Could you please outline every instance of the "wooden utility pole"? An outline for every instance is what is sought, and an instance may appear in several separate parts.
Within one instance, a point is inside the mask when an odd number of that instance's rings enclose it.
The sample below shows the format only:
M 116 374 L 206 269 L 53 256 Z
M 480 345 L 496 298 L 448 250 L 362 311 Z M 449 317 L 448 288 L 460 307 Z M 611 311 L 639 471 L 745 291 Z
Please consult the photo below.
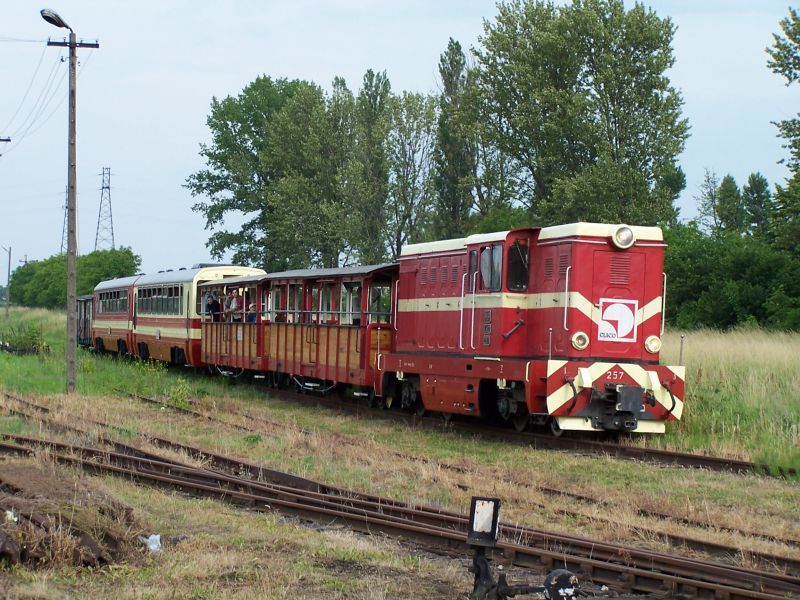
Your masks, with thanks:
M 70 29 L 69 41 L 48 41 L 47 46 L 69 47 L 69 111 L 68 171 L 68 201 L 67 205 L 68 219 L 67 272 L 67 321 L 66 352 L 67 372 L 66 391 L 68 395 L 75 392 L 76 384 L 77 317 L 76 270 L 77 243 L 76 228 L 76 92 L 77 48 L 100 48 L 97 42 L 78 42 L 74 31 L 53 11 L 45 9 L 40 12 L 44 19 L 55 26 Z

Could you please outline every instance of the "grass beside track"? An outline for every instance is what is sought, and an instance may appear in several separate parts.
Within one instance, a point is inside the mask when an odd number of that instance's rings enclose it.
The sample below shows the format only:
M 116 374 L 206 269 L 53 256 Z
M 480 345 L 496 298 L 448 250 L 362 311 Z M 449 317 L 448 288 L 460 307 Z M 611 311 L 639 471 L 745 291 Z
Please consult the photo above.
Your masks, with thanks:
M 712 454 L 738 458 L 779 466 L 800 468 L 800 333 L 767 332 L 757 329 L 741 329 L 729 332 L 706 330 L 685 333 L 683 358 L 686 366 L 686 406 L 681 423 L 667 425 L 667 435 L 649 441 L 664 447 L 707 451 Z M 662 360 L 665 364 L 679 364 L 680 333 L 672 332 L 666 336 Z

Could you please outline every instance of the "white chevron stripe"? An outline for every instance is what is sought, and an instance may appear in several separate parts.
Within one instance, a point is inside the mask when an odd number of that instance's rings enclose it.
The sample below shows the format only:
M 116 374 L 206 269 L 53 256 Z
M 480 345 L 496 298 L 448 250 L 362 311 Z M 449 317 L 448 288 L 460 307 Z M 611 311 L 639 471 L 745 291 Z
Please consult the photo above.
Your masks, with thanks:
M 672 400 L 666 388 L 660 384 L 657 377 L 653 371 L 649 371 L 639 365 L 610 363 L 594 363 L 585 369 L 593 382 L 604 373 L 612 369 L 620 369 L 630 376 L 638 385 L 652 392 L 657 402 L 668 409 L 672 406 Z M 570 385 L 566 383 L 547 397 L 547 409 L 551 414 L 573 399 L 573 393 Z M 676 419 L 681 419 L 684 403 L 683 398 L 675 396 L 676 404 L 672 412 Z M 564 366 L 565 361 L 548 361 L 548 377 Z M 589 387 L 583 377 L 578 377 L 574 383 L 578 392 Z M 672 372 L 683 381 L 685 373 L 685 367 L 668 367 Z M 551 368 L 552 363 L 558 363 L 555 368 Z

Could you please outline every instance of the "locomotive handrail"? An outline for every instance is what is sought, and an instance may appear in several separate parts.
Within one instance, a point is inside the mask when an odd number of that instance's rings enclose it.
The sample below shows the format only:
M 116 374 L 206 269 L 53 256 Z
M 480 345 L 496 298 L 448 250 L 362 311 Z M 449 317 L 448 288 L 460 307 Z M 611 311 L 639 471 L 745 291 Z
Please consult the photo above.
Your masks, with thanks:
M 471 331 L 470 346 L 472 350 L 477 349 L 474 343 L 475 315 L 475 296 L 477 285 L 477 281 L 478 271 L 476 270 L 473 276 L 472 295 L 472 301 L 471 324 Z
M 667 279 L 667 274 L 664 272 L 662 272 L 663 279 L 662 290 L 661 315 L 661 324 L 660 335 L 663 336 L 665 328 L 665 319 L 666 301 Z
M 465 283 L 469 273 L 464 272 L 462 276 L 461 288 L 460 307 L 459 335 L 459 349 L 464 350 L 465 348 L 463 344 L 463 324 L 464 302 Z
M 563 327 L 565 331 L 569 331 L 567 321 L 568 317 L 569 295 L 569 274 L 572 267 L 568 266 L 565 273 L 565 281 L 564 304 L 564 310 Z
M 394 305 L 394 314 L 392 319 L 392 323 L 394 331 L 396 332 L 398 331 L 397 326 L 398 306 L 399 284 L 399 277 L 395 284 Z

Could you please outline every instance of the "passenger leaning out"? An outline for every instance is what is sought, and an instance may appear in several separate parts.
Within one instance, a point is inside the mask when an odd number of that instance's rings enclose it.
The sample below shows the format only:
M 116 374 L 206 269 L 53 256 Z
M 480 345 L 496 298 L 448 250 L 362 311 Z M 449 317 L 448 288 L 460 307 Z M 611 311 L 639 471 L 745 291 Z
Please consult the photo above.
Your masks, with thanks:
M 230 321 L 235 322 L 241 322 L 243 319 L 244 306 L 238 290 L 234 289 L 231 293 L 229 307 Z

